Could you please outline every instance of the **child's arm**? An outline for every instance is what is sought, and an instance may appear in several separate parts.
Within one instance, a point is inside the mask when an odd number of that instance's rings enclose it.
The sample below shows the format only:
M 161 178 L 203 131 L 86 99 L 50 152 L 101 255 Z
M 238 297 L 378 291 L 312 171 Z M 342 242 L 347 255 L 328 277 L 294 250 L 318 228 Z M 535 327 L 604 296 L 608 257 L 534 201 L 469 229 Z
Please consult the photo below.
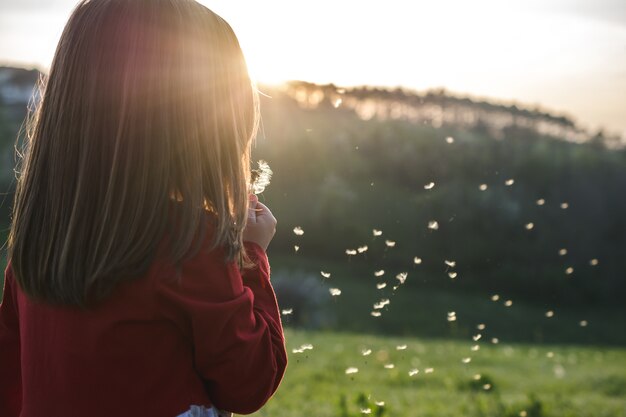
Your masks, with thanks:
M 286 368 L 287 357 L 279 311 L 269 279 L 269 266 L 265 252 L 258 244 L 246 242 L 246 248 L 250 257 L 258 267 L 241 273 L 234 262 L 224 263 L 224 250 L 216 250 L 208 254 L 200 254 L 183 264 L 182 281 L 180 285 L 165 282 L 158 285 L 164 310 L 174 319 L 193 342 L 195 367 L 205 383 L 209 397 L 217 408 L 241 414 L 251 413 L 262 407 L 277 389 Z
M 0 306 L 0 416 L 7 417 L 16 417 L 20 414 L 21 406 L 21 372 L 20 349 L 19 326 L 17 308 L 16 302 L 15 283 L 9 263 L 5 271 L 5 278 L 4 285 L 3 300 Z

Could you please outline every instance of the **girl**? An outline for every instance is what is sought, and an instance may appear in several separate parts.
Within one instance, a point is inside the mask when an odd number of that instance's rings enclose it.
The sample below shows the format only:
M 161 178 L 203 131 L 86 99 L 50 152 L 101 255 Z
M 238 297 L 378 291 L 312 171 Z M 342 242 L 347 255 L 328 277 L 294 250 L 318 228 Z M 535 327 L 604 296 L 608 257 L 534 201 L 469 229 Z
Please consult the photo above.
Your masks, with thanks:
M 193 0 L 83 0 L 77 5 L 61 37 L 39 108 L 32 119 L 18 176 L 9 241 L 3 301 L 0 310 L 0 417 L 94 417 L 216 415 L 217 408 L 246 415 L 260 408 L 278 388 L 287 360 L 279 311 L 269 277 L 269 265 L 265 251 L 274 234 L 276 222 L 270 211 L 253 196 L 248 197 L 250 144 L 258 125 L 258 102 L 237 38 L 226 21 Z

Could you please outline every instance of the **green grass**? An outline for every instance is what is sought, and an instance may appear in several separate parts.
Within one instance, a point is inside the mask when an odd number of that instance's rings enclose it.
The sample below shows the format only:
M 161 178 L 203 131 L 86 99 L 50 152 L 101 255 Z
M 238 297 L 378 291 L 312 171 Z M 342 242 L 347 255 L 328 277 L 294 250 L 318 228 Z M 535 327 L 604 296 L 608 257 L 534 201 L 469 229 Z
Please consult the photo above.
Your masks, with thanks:
M 253 415 L 278 417 L 285 416 L 360 416 L 362 408 L 371 408 L 371 415 L 414 417 L 439 416 L 464 417 L 480 416 L 575 417 L 613 417 L 626 416 L 626 349 L 612 349 L 558 345 L 492 344 L 484 340 L 468 342 L 400 337 L 386 337 L 341 333 L 302 331 L 287 329 L 286 336 L 290 362 L 285 377 L 278 391 L 265 407 Z M 312 344 L 314 348 L 297 354 L 291 351 L 305 344 Z M 345 374 L 348 367 L 358 367 L 358 373 Z M 411 369 L 419 369 L 419 374 L 408 376 Z M 477 352 L 470 349 L 475 343 L 481 347 Z M 363 356 L 362 349 L 371 349 L 371 354 Z M 384 407 L 376 406 L 374 401 L 384 401 Z M 471 362 L 464 364 L 461 359 L 471 357 Z M 406 350 L 396 350 L 401 345 L 407 345 Z M 394 364 L 393 369 L 386 369 L 385 364 Z M 426 373 L 426 368 L 433 368 L 433 373 Z M 492 387 L 487 391 L 484 386 L 489 383 Z

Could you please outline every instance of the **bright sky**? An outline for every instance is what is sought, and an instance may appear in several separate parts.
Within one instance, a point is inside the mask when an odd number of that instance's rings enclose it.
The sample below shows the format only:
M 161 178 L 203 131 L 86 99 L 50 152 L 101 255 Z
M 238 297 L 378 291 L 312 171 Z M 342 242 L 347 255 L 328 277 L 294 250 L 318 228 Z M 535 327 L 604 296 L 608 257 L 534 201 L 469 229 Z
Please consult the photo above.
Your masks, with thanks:
M 401 86 L 419 90 L 443 86 L 451 92 L 504 101 L 516 101 L 529 105 L 539 104 L 544 108 L 574 116 L 582 126 L 593 128 L 603 126 L 626 137 L 626 0 L 388 0 L 384 1 L 354 0 L 320 0 L 312 1 L 276 0 L 200 0 L 231 23 L 241 42 L 254 75 L 260 82 L 277 82 L 294 79 L 348 86 L 354 85 Z M 0 62 L 33 65 L 46 69 L 50 64 L 56 43 L 75 0 L 0 0 Z

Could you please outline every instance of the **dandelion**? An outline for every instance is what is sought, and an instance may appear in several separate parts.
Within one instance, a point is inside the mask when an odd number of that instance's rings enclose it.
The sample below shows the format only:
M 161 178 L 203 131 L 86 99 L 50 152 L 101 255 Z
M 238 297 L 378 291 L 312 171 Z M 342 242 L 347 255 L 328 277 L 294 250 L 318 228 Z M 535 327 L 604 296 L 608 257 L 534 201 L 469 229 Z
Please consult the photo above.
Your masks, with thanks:
M 294 245 L 294 251 L 297 253 L 299 251 L 300 247 L 298 245 Z
M 381 289 L 385 288 L 387 285 L 387 283 L 384 282 L 376 284 L 376 288 L 380 290 Z
M 408 276 L 408 273 L 404 272 L 403 272 L 396 275 L 396 279 L 398 280 L 400 284 L 404 284 Z
M 385 240 L 385 243 L 387 247 L 395 247 L 396 243 L 395 241 L 387 240 Z
M 361 246 L 357 248 L 357 252 L 359 253 L 363 253 L 367 251 L 368 250 L 368 246 L 366 245 L 362 246 Z
M 299 226 L 297 226 L 293 229 L 293 233 L 298 236 L 300 236 L 304 234 L 304 230 Z
M 512 186 L 514 183 L 514 179 L 508 179 L 505 181 L 505 185 L 508 186 Z
M 407 349 L 407 345 L 405 344 L 401 345 L 396 346 L 396 350 L 405 350 Z
M 554 357 L 554 353 L 551 351 L 550 351 L 546 353 L 546 357 L 548 358 L 552 358 Z
M 569 206 L 570 205 L 566 202 L 562 202 L 564 203 L 561 203 L 560 208 L 563 209 L 567 209 Z
M 554 312 L 551 310 L 550 310 L 546 312 L 545 315 L 548 318 L 552 318 L 554 316 Z
M 252 193 L 257 194 L 263 193 L 265 189 L 270 183 L 271 178 L 273 173 L 266 161 L 262 160 L 258 160 L 258 169 L 251 170 L 251 178 L 252 182 L 251 186 L 252 190 Z
M 320 271 L 321 276 L 324 278 L 330 278 L 331 274 L 330 272 Z
M 462 359 L 462 363 L 467 364 L 471 362 L 471 357 L 467 357 Z
M 291 308 L 289 309 L 284 309 L 281 311 L 282 315 L 286 316 L 287 315 L 291 315 L 293 313 L 293 309 Z
M 383 270 L 377 270 L 379 271 L 375 271 L 374 274 L 375 277 L 380 277 L 384 275 L 385 271 Z
M 474 352 L 479 350 L 480 348 L 480 346 L 478 345 L 474 345 L 470 348 L 472 349 L 470 350 Z
M 484 384 L 483 387 L 484 390 L 487 391 L 491 389 L 491 384 Z
M 511 305 L 513 304 L 512 300 L 506 300 L 504 304 L 507 307 L 513 306 Z
M 493 296 L 492 294 L 491 300 L 494 301 L 494 302 L 499 300 L 500 296 L 498 294 L 494 294 Z
M 558 253 L 560 256 L 564 256 L 568 253 L 567 249 L 563 248 L 561 249 L 559 249 Z
M 384 367 L 386 369 L 392 369 L 396 366 L 392 363 L 388 363 L 390 364 L 385 364 Z
M 525 227 L 528 230 L 532 230 L 534 227 L 534 223 L 530 222 L 526 224 Z
M 382 234 L 382 230 L 373 229 L 373 235 L 374 237 L 381 236 Z
M 538 199 L 536 202 L 537 205 L 539 206 L 543 206 L 545 203 L 545 199 L 541 198 L 543 199 Z
M 583 320 L 579 322 L 579 325 L 582 327 L 587 327 L 588 323 L 588 321 L 587 320 Z
M 444 259 L 444 263 L 449 267 L 454 268 L 456 266 L 456 262 L 455 261 L 445 260 Z
M 359 372 L 358 368 L 354 367 L 350 367 L 345 370 L 345 374 L 354 374 Z
M 571 275 L 572 274 L 574 270 L 573 267 L 567 267 L 565 270 L 565 274 L 567 275 Z
M 434 368 L 427 368 L 423 371 L 427 374 L 433 373 L 434 372 Z
M 415 265 L 418 265 L 422 263 L 422 259 L 416 256 L 417 257 L 414 257 L 413 261 Z
M 350 256 L 353 256 L 357 254 L 357 250 L 353 249 L 346 249 L 345 253 Z
M 431 182 L 429 183 L 425 185 L 424 184 L 424 189 L 429 190 L 431 190 L 435 185 L 435 183 L 433 182 Z
M 449 272 L 448 275 L 451 279 L 455 279 L 457 277 L 457 273 L 455 272 Z
M 473 377 L 474 380 L 480 380 L 481 378 L 481 374 L 475 374 Z
M 428 226 L 429 229 L 434 230 L 438 230 L 439 226 L 439 225 L 437 221 L 429 221 Z
M 446 138 L 446 142 L 449 144 L 455 143 L 454 142 L 454 138 L 449 136 L 449 137 Z
M 419 372 L 419 370 L 415 368 L 413 369 L 412 369 L 408 371 L 408 375 L 411 377 L 417 375 Z
M 482 323 L 480 324 L 478 324 L 477 327 L 478 330 L 484 330 L 486 327 L 486 325 Z
M 487 190 L 488 187 L 487 184 L 481 184 L 479 187 L 480 191 L 484 191 Z
M 481 339 L 482 335 L 481 334 L 477 334 L 473 336 L 472 337 L 473 341 L 475 341 L 475 342 Z
M 372 350 L 370 349 L 363 349 L 361 352 L 361 353 L 363 356 L 367 356 L 371 354 L 372 352 Z
M 330 288 L 329 291 L 331 295 L 331 296 L 336 297 L 334 296 L 339 296 L 341 294 L 341 290 L 337 288 Z
M 592 266 L 597 266 L 599 262 L 598 259 L 594 258 L 589 261 L 589 264 Z

